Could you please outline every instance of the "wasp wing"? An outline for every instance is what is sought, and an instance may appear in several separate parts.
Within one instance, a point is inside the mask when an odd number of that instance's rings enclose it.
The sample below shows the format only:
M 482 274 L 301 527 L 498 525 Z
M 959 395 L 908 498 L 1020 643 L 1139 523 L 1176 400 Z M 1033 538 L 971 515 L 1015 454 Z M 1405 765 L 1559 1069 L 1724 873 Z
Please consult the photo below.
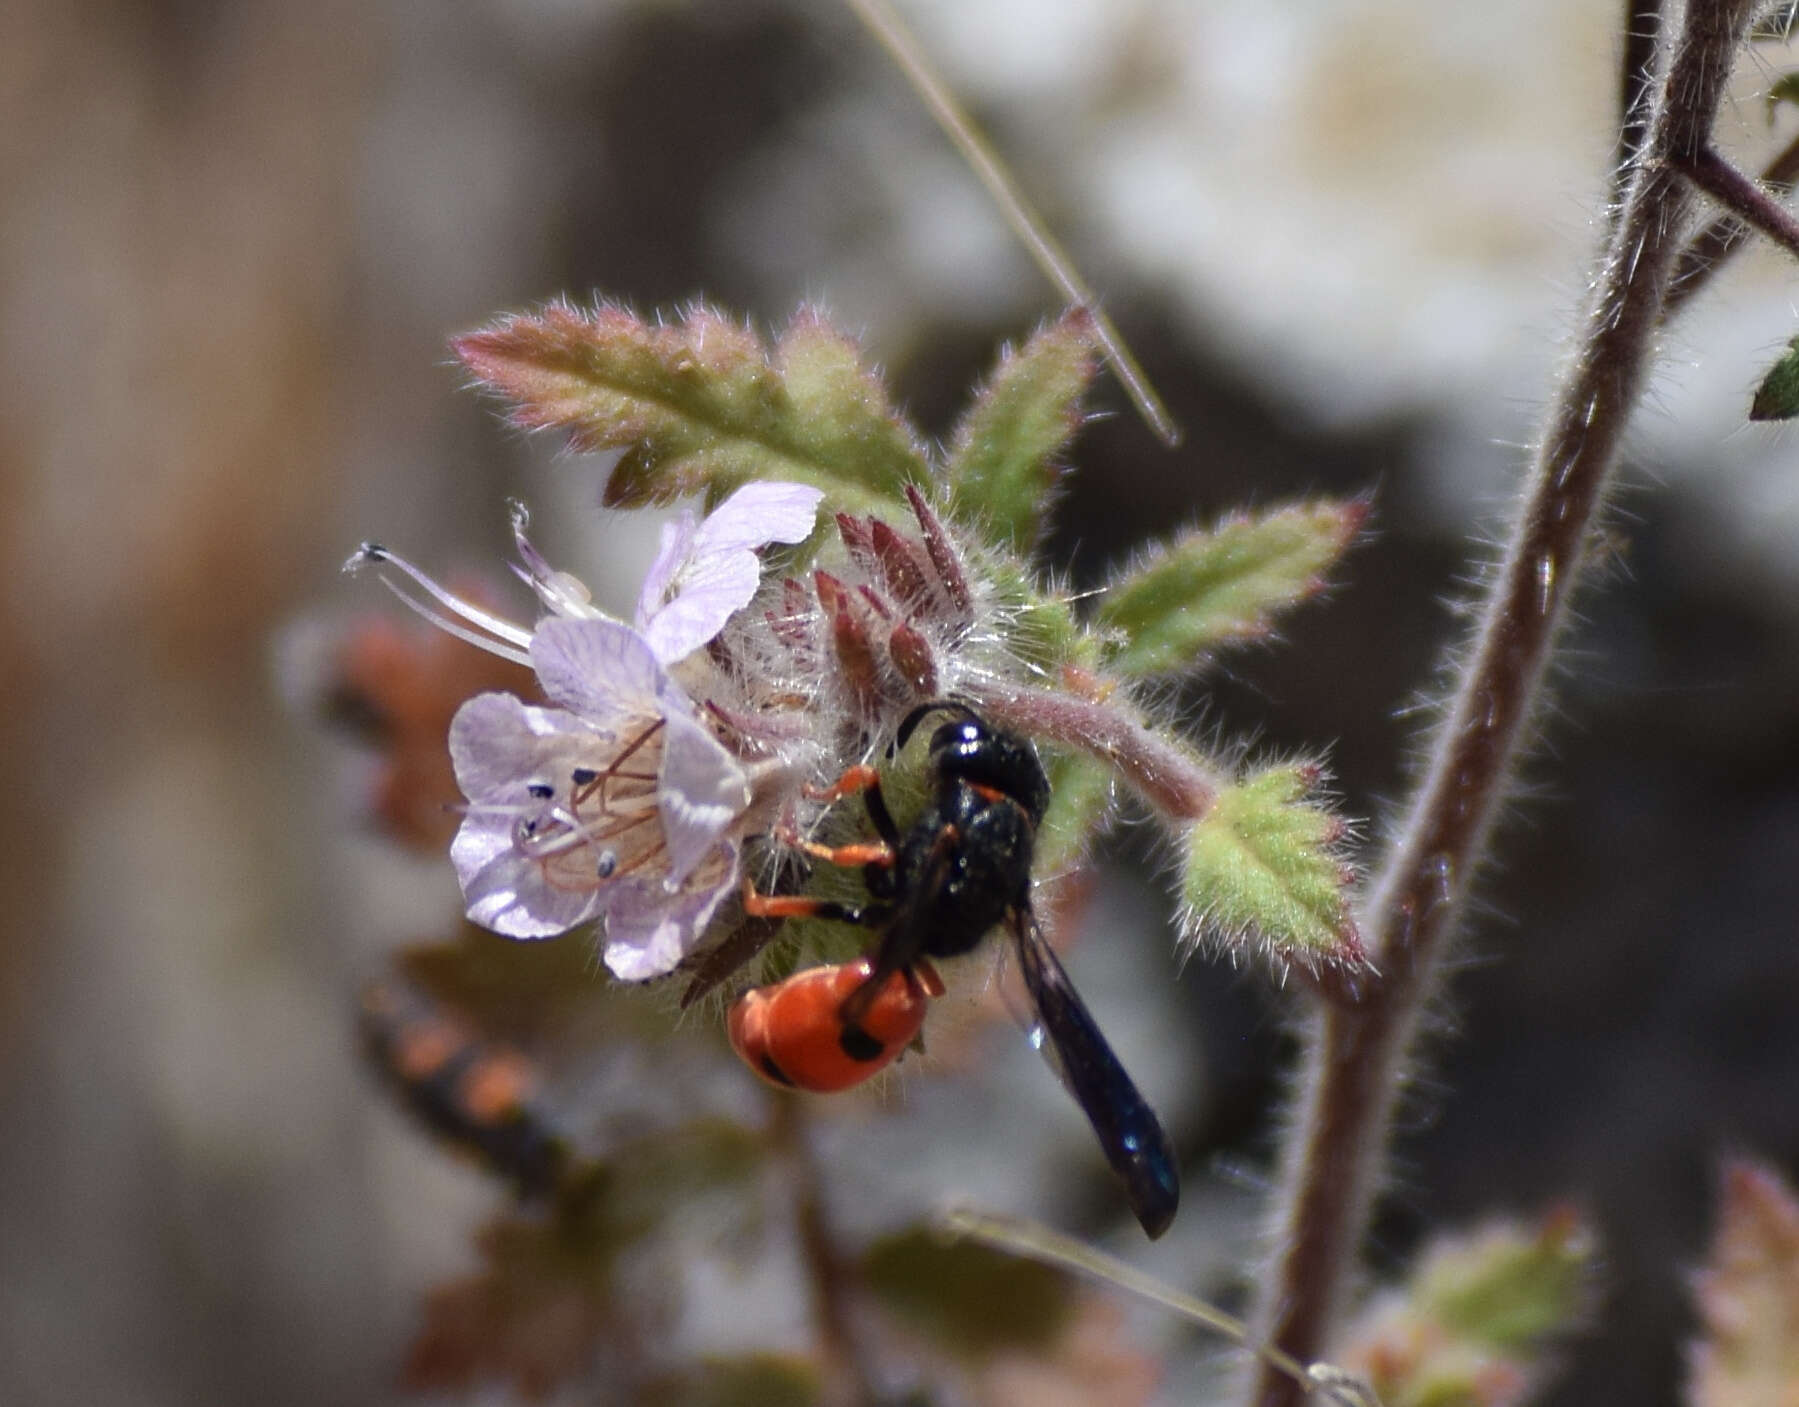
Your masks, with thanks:
M 1036 1014 L 1037 1029 L 1049 1042 L 1043 1047 L 1093 1128 L 1109 1163 L 1124 1183 L 1128 1203 L 1151 1240 L 1165 1232 L 1175 1216 L 1179 1201 L 1179 1171 L 1174 1149 L 1162 1125 L 1116 1057 L 1028 909 L 1020 909 L 1013 920 L 1020 970 Z

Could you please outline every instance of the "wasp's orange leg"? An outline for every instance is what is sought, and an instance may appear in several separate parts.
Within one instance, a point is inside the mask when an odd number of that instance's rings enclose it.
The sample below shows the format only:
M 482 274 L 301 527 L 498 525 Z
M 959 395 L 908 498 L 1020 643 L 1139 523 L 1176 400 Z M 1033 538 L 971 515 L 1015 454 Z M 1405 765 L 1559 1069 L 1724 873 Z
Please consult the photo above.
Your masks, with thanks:
M 826 787 L 805 786 L 804 795 L 811 800 L 830 802 L 849 796 L 862 793 L 879 786 L 879 773 L 874 767 L 866 764 L 858 764 L 847 768 L 834 783 Z
M 894 848 L 885 840 L 870 841 L 837 846 L 829 846 L 806 840 L 789 828 L 776 831 L 777 839 L 814 859 L 837 866 L 849 868 L 873 865 L 888 867 L 895 863 Z
M 891 907 L 883 904 L 858 906 L 801 895 L 765 895 L 755 889 L 752 882 L 745 877 L 743 893 L 744 912 L 751 917 L 774 918 L 816 918 L 872 927 L 886 923 L 891 916 Z
M 882 842 L 893 852 L 900 844 L 900 833 L 885 803 L 878 771 L 871 765 L 859 764 L 846 769 L 833 784 L 824 788 L 806 788 L 806 795 L 813 800 L 834 801 L 856 794 L 862 795 L 870 819 Z M 890 852 L 886 859 L 870 860 L 833 860 L 839 864 L 874 863 L 891 864 Z M 830 858 L 822 855 L 817 858 Z

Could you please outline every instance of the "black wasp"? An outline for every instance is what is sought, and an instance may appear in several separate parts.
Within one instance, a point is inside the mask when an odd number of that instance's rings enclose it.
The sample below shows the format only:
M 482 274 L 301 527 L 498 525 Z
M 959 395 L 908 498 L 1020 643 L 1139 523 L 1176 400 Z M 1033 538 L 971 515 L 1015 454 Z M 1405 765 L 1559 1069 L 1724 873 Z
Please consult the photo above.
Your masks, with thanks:
M 894 750 L 903 749 L 923 719 L 938 712 L 955 715 L 933 733 L 928 750 L 934 793 L 920 816 L 903 833 L 891 817 L 874 767 L 852 766 L 820 799 L 862 795 L 877 841 L 834 847 L 797 842 L 810 856 L 837 865 L 861 866 L 871 903 L 851 905 L 801 896 L 746 893 L 746 909 L 753 918 L 819 917 L 877 928 L 881 935 L 867 956 L 852 964 L 806 970 L 741 997 L 731 1015 L 732 1040 L 741 1056 L 761 1075 L 784 1085 L 818 1091 L 840 1089 L 870 1076 L 897 1056 L 922 1024 L 924 997 L 939 990 L 929 959 L 962 956 L 1002 923 L 1013 937 L 1020 969 L 1047 1051 L 1091 1124 L 1144 1232 L 1155 1239 L 1170 1226 L 1180 1201 L 1178 1167 L 1169 1137 L 1117 1058 L 1041 932 L 1030 905 L 1035 835 L 1050 801 L 1049 779 L 1029 741 L 991 725 L 965 703 L 941 699 L 914 708 L 898 728 Z

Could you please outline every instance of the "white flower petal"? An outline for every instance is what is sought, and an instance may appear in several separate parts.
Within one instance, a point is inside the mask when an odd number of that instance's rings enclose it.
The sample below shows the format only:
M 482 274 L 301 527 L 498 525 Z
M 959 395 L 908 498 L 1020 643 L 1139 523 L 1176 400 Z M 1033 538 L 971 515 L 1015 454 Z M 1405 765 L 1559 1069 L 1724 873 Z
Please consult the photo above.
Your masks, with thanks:
M 466 819 L 451 846 L 451 857 L 461 883 L 468 919 L 501 935 L 518 939 L 534 939 L 558 936 L 596 916 L 601 907 L 601 891 L 572 891 L 551 886 L 545 880 L 542 866 L 516 849 L 510 819 L 473 815 Z
M 622 981 L 646 981 L 669 974 L 695 947 L 721 901 L 735 886 L 737 871 L 735 846 L 720 846 L 721 878 L 717 884 L 680 890 L 674 895 L 656 894 L 637 886 L 618 886 L 607 909 L 603 958 L 609 970 Z
M 730 618 L 754 597 L 760 578 L 760 563 L 752 552 L 737 552 L 692 563 L 683 574 L 678 596 L 643 621 L 643 633 L 656 657 L 667 665 L 678 661 L 715 638 Z
M 660 660 L 669 665 L 709 642 L 755 595 L 762 568 L 755 551 L 771 542 L 801 542 L 812 530 L 822 491 L 799 484 L 754 482 L 739 488 L 696 528 L 690 514 L 664 528 L 661 548 L 640 592 L 636 621 Z
M 531 647 L 532 663 L 544 692 L 553 701 L 598 727 L 610 729 L 623 722 L 659 712 L 656 702 L 666 683 L 666 674 L 644 638 L 629 626 L 607 619 L 556 619 L 541 621 L 533 637 Z
M 699 527 L 691 555 L 696 561 L 717 553 L 757 549 L 772 542 L 799 543 L 812 532 L 823 491 L 805 485 L 778 481 L 754 481 L 744 485 L 727 497 Z
M 472 804 L 521 804 L 526 798 L 525 789 L 530 783 L 564 778 L 603 742 L 602 737 L 566 711 L 526 705 L 510 694 L 486 693 L 467 700 L 457 711 L 449 730 L 449 748 L 458 786 Z
M 696 518 L 690 509 L 684 509 L 679 516 L 665 523 L 661 530 L 659 549 L 646 574 L 640 589 L 635 620 L 642 627 L 665 603 L 670 594 L 676 590 L 675 579 L 690 558 L 697 529 Z

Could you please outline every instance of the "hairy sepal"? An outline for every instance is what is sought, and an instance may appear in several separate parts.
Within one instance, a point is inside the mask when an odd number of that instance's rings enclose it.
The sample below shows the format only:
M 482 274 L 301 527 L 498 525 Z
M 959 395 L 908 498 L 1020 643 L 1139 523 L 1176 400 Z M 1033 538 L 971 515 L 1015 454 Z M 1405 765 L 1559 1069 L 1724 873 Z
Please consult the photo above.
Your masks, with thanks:
M 1209 942 L 1229 952 L 1252 947 L 1278 964 L 1295 964 L 1312 972 L 1326 966 L 1366 968 L 1367 958 L 1349 904 L 1350 871 L 1338 852 L 1346 825 L 1315 798 L 1320 771 L 1307 763 L 1265 768 L 1221 789 L 1208 812 L 1188 829 L 1183 842 L 1181 885 L 1184 927 L 1191 943 Z
M 1257 514 L 1230 517 L 1209 530 L 1192 532 L 1163 546 L 1108 588 L 1096 610 L 1096 624 L 1114 634 L 1108 667 L 1129 678 L 1164 675 L 1186 670 L 1222 645 L 1268 635 L 1276 615 L 1322 590 L 1326 573 L 1357 534 L 1369 508 L 1366 500 L 1314 500 Z
M 1042 537 L 1052 492 L 1059 475 L 1057 459 L 1081 424 L 1080 400 L 1098 371 L 1092 315 L 1077 308 L 1035 334 L 1023 347 L 1006 355 L 961 420 L 954 437 L 947 475 L 950 514 L 986 535 L 991 542 L 1025 553 Z
M 801 310 L 771 349 L 752 330 L 701 307 L 676 322 L 652 325 L 617 305 L 602 303 L 588 311 L 559 301 L 536 313 L 513 314 L 455 340 L 453 349 L 481 384 L 512 403 L 511 421 L 524 429 L 561 429 L 579 450 L 625 449 L 605 491 L 608 506 L 634 507 L 703 492 L 715 499 L 752 478 L 804 482 L 824 490 L 837 508 L 893 508 L 907 484 L 928 482 L 930 470 L 916 431 L 892 409 L 879 378 L 861 365 L 857 348 L 813 310 Z

